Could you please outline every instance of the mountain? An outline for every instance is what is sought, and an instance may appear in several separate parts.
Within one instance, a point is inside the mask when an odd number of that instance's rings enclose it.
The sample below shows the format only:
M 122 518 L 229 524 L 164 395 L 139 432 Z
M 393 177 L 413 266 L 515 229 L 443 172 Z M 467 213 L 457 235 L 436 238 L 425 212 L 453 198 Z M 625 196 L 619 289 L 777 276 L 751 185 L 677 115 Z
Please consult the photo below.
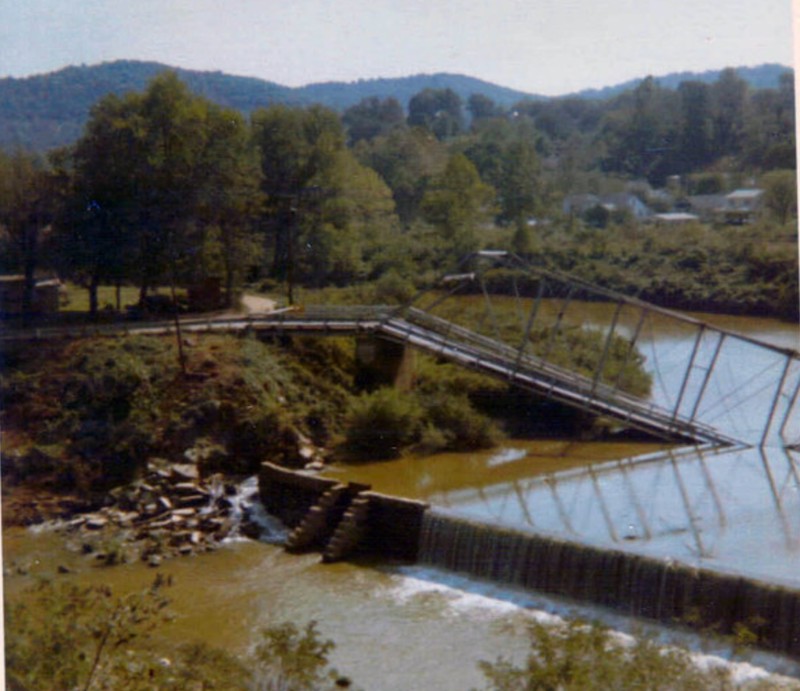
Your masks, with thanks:
M 766 88 L 776 88 L 779 83 L 779 79 L 782 74 L 793 71 L 788 67 L 774 63 L 751 67 L 740 67 L 736 68 L 737 75 L 747 82 L 751 88 L 757 89 Z M 710 84 L 716 81 L 722 70 L 710 70 L 701 72 L 678 72 L 654 78 L 662 88 L 675 89 L 684 81 L 696 81 Z M 644 78 L 637 78 L 620 84 L 599 89 L 586 89 L 570 95 L 582 98 L 597 100 L 602 100 L 613 97 L 627 90 L 634 89 Z
M 442 73 L 399 78 L 320 83 L 294 88 L 255 78 L 173 68 L 156 62 L 117 61 L 91 66 L 72 66 L 52 73 L 19 79 L 11 78 L 0 79 L 0 148 L 10 149 L 17 147 L 40 151 L 72 143 L 80 136 L 92 105 L 106 94 L 144 90 L 151 79 L 162 70 L 174 69 L 191 90 L 220 104 L 248 113 L 256 108 L 276 103 L 302 106 L 318 103 L 341 111 L 367 97 L 395 98 L 405 107 L 413 95 L 426 88 L 454 90 L 466 102 L 471 94 L 481 93 L 505 108 L 524 100 L 542 100 L 543 96 L 521 92 L 463 75 Z M 779 65 L 766 65 L 756 68 L 739 68 L 737 72 L 755 88 L 777 85 L 778 75 L 790 69 Z M 678 73 L 657 78 L 662 86 L 673 88 L 685 79 L 716 80 L 719 70 L 700 73 Z M 615 86 L 579 92 L 578 97 L 599 99 L 606 98 L 636 86 L 640 79 Z

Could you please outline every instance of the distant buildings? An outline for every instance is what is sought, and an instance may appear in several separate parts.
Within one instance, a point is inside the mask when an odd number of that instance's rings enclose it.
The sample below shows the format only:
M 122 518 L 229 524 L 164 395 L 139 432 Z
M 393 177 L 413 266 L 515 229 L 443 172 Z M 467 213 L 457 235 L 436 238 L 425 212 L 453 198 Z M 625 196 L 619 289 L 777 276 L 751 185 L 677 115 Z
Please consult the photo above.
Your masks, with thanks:
M 646 198 L 660 211 L 655 211 L 638 196 L 628 192 L 607 195 L 581 194 L 568 195 L 563 201 L 562 210 L 564 214 L 583 218 L 590 222 L 601 216 L 603 211 L 612 219 L 615 212 L 627 215 L 636 220 L 664 224 L 676 224 L 698 221 L 712 223 L 743 224 L 755 222 L 763 204 L 764 190 L 756 188 L 736 189 L 728 194 L 693 195 L 677 198 L 663 190 L 650 191 Z

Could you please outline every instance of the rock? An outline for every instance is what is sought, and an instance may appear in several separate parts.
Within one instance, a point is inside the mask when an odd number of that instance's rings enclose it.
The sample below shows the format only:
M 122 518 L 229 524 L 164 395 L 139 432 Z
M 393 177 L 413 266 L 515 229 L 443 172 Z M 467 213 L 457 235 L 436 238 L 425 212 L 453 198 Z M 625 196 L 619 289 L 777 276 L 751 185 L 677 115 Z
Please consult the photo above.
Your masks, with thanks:
M 108 523 L 108 519 L 104 517 L 95 515 L 88 517 L 84 525 L 87 529 L 92 530 L 99 530 L 105 527 Z
M 59 565 L 57 568 L 57 572 L 60 574 L 67 574 L 72 573 L 72 570 L 67 567 L 63 565 Z
M 192 494 L 190 495 L 181 496 L 177 498 L 177 504 L 181 507 L 197 507 L 205 505 L 208 503 L 209 499 L 208 495 L 200 494 Z
M 187 495 L 200 494 L 207 496 L 209 496 L 208 492 L 197 484 L 192 482 L 178 482 L 173 485 L 173 491 L 177 494 Z
M 194 549 L 191 544 L 184 544 L 178 547 L 178 554 L 185 556 L 193 553 Z
M 170 469 L 170 479 L 180 482 L 184 482 L 188 481 L 195 482 L 199 481 L 199 471 L 196 464 L 173 464 Z
M 147 560 L 148 566 L 155 568 L 160 566 L 162 562 L 162 557 L 156 553 L 149 555 Z
M 304 467 L 305 470 L 314 471 L 319 471 L 324 470 L 324 464 L 317 460 L 311 462 L 306 464 Z
M 173 518 L 178 517 L 176 518 L 186 519 L 184 518 L 195 516 L 196 512 L 195 508 L 182 508 L 178 509 L 171 510 L 171 515 Z
M 158 504 L 165 510 L 171 510 L 173 507 L 171 500 L 166 496 L 161 495 L 158 499 Z

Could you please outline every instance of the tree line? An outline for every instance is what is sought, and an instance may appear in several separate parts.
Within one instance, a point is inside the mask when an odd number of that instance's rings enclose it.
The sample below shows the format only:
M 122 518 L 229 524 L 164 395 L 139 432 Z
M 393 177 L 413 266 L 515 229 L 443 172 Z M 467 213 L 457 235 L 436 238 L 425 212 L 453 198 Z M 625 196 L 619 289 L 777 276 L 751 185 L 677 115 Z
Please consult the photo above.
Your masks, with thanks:
M 660 186 L 672 174 L 701 182 L 731 171 L 738 176 L 795 168 L 793 81 L 788 72 L 777 88 L 753 90 L 731 70 L 724 70 L 716 83 L 684 82 L 676 89 L 664 89 L 650 77 L 631 90 L 602 102 L 573 98 L 521 102 L 507 109 L 475 93 L 465 104 L 451 89 L 424 89 L 409 101 L 407 114 L 395 99 L 367 98 L 339 114 L 322 106 L 298 107 L 275 105 L 255 110 L 249 118 L 195 94 L 171 71 L 155 77 L 144 91 L 103 97 L 92 109 L 84 133 L 75 145 L 51 151 L 44 160 L 22 152 L 0 152 L 0 269 L 26 274 L 30 307 L 35 272 L 46 268 L 89 289 L 91 311 L 99 310 L 98 289 L 100 285 L 137 285 L 142 303 L 154 286 L 195 284 L 209 277 L 221 278 L 228 303 L 245 280 L 291 281 L 311 286 L 344 285 L 398 275 L 418 282 L 480 246 L 499 228 L 512 233 L 515 250 L 530 248 L 531 218 L 544 215 L 557 220 L 562 197 L 639 178 Z

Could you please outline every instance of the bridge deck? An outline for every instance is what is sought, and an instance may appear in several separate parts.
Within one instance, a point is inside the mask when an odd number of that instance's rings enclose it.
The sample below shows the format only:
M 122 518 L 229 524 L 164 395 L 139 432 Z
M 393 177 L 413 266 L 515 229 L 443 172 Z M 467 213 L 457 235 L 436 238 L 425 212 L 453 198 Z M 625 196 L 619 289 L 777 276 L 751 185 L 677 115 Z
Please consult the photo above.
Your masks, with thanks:
M 373 334 L 423 350 L 484 374 L 505 380 L 517 386 L 574 407 L 618 420 L 623 424 L 671 441 L 724 444 L 735 444 L 736 440 L 711 427 L 694 420 L 688 420 L 654 404 L 529 354 L 524 354 L 504 343 L 413 308 L 406 310 L 401 319 L 395 309 L 381 306 L 309 308 L 301 311 L 286 311 L 245 318 L 182 319 L 180 325 L 183 332 L 244 332 L 285 334 L 346 335 Z M 0 343 L 36 339 L 57 339 L 122 334 L 159 335 L 175 332 L 175 325 L 167 322 L 117 325 L 90 325 L 78 327 L 48 328 L 20 331 L 5 331 L 0 337 Z

